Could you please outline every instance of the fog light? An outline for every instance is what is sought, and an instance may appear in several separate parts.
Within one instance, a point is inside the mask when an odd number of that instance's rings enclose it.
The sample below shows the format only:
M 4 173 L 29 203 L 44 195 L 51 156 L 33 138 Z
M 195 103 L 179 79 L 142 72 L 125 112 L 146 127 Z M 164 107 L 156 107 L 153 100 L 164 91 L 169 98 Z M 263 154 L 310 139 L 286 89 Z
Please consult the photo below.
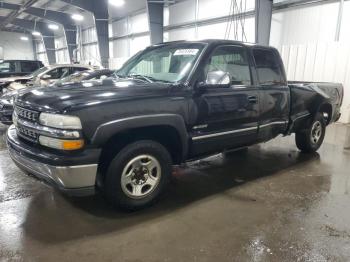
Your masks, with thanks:
M 44 146 L 56 149 L 65 150 L 76 150 L 81 149 L 84 145 L 84 140 L 80 139 L 81 140 L 65 140 L 48 137 L 44 136 L 40 136 L 39 139 L 39 143 Z

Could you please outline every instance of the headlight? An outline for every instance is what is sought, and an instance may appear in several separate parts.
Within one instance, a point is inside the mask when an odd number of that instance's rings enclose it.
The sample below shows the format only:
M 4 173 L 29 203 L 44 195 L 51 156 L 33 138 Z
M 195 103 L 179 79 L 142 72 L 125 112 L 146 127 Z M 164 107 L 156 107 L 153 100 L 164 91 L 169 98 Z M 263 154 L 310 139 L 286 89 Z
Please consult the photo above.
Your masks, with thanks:
M 40 124 L 51 127 L 62 129 L 82 129 L 81 121 L 78 117 L 74 116 L 63 115 L 46 113 L 41 113 L 39 119 Z
M 39 143 L 44 146 L 56 149 L 63 150 L 76 150 L 81 149 L 84 145 L 84 140 L 80 139 L 81 140 L 65 140 L 59 139 L 43 136 L 39 136 Z

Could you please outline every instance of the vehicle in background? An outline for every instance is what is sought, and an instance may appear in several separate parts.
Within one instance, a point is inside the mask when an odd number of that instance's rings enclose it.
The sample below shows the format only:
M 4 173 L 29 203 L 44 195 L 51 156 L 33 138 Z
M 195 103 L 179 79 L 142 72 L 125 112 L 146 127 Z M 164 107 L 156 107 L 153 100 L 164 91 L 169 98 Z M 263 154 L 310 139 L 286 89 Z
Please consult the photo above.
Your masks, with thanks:
M 61 79 L 55 82 L 52 86 L 57 86 L 57 87 L 71 84 L 78 83 L 82 81 L 93 80 L 102 80 L 113 76 L 115 72 L 114 70 L 104 69 L 101 69 L 97 70 L 89 70 L 75 73 L 71 75 Z
M 172 166 L 213 154 L 235 150 L 270 140 L 279 135 L 288 135 L 295 133 L 296 145 L 302 152 L 312 153 L 318 150 L 323 142 L 327 126 L 339 119 L 344 94 L 343 85 L 334 83 L 324 83 L 288 82 L 281 57 L 275 48 L 226 40 L 203 40 L 198 42 L 182 41 L 165 43 L 152 46 L 130 59 L 116 74 L 119 78 L 68 85 L 61 88 L 44 88 L 17 95 L 14 104 L 13 125 L 7 131 L 7 143 L 10 156 L 21 169 L 67 193 L 78 194 L 91 194 L 98 188 L 113 205 L 129 209 L 139 209 L 151 204 L 161 196 L 170 180 L 172 172 Z
M 42 62 L 41 61 L 33 60 L 1 60 L 0 63 L 0 78 L 25 75 L 29 74 L 44 66 Z
M 77 72 L 71 75 L 59 80 L 54 83 L 49 86 L 51 87 L 62 87 L 67 85 L 89 80 L 101 80 L 114 76 L 115 71 L 107 69 L 101 69 L 99 70 L 92 70 Z M 0 122 L 3 124 L 8 125 L 12 124 L 13 102 L 14 97 L 20 92 L 25 92 L 29 89 L 40 88 L 40 86 L 36 86 L 27 88 L 23 88 L 23 87 L 6 93 L 0 97 Z
M 44 66 L 42 62 L 41 61 L 21 60 L 1 60 L 0 63 L 0 94 L 4 87 L 13 81 L 17 77 L 22 76 L 26 76 L 36 71 Z M 22 78 L 26 80 L 27 77 Z
M 39 86 L 47 86 L 55 82 L 60 79 L 68 76 L 74 73 L 93 69 L 92 67 L 87 65 L 71 64 L 59 64 L 53 65 L 43 67 L 31 74 L 27 76 L 14 78 L 9 78 L 0 80 L 3 82 L 3 87 L 2 92 L 5 93 L 11 91 L 28 87 Z

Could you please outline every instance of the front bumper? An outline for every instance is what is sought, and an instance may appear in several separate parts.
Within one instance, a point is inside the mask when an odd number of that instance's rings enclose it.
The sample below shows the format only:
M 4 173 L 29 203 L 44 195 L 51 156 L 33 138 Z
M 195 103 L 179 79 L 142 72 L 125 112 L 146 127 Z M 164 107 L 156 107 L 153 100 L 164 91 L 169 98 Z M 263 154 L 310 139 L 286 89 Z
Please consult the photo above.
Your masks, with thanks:
M 99 153 L 95 151 L 83 152 L 85 161 L 91 162 L 92 159 L 96 159 L 96 163 L 86 163 L 63 165 L 58 164 L 65 160 L 63 155 L 55 155 L 51 153 L 46 153 L 39 149 L 31 147 L 26 143 L 22 142 L 17 136 L 16 131 L 14 126 L 11 126 L 8 131 L 7 136 L 8 151 L 12 159 L 20 169 L 49 184 L 70 195 L 90 195 L 95 193 L 95 187 L 98 167 L 97 160 Z M 82 159 L 81 155 L 76 159 Z M 70 163 L 74 158 L 70 157 Z M 57 165 L 53 164 L 57 161 Z

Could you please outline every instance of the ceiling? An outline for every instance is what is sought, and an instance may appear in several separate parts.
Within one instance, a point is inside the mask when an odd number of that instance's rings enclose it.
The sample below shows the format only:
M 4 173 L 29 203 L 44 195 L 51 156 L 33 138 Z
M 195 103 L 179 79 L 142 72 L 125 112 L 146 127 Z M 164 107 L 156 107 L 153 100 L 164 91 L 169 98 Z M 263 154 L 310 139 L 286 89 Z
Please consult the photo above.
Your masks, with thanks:
M 77 23 L 84 27 L 90 27 L 94 25 L 93 17 L 91 13 L 87 11 L 59 0 L 39 0 L 31 6 L 43 9 L 64 12 L 64 13 L 73 14 L 78 13 L 84 16 L 84 21 Z M 109 20 L 117 20 L 139 11 L 146 9 L 146 0 L 126 0 L 124 6 L 119 8 L 109 5 Z M 0 17 L 6 17 L 11 14 L 12 10 L 4 9 L 1 6 L 1 2 L 24 5 L 23 4 L 29 0 L 0 0 Z M 17 16 L 17 18 L 29 20 L 45 21 L 45 20 L 25 13 L 25 11 Z M 12 30 L 16 31 L 19 30 L 23 32 L 24 30 L 11 24 L 7 24 L 5 28 L 7 30 Z

